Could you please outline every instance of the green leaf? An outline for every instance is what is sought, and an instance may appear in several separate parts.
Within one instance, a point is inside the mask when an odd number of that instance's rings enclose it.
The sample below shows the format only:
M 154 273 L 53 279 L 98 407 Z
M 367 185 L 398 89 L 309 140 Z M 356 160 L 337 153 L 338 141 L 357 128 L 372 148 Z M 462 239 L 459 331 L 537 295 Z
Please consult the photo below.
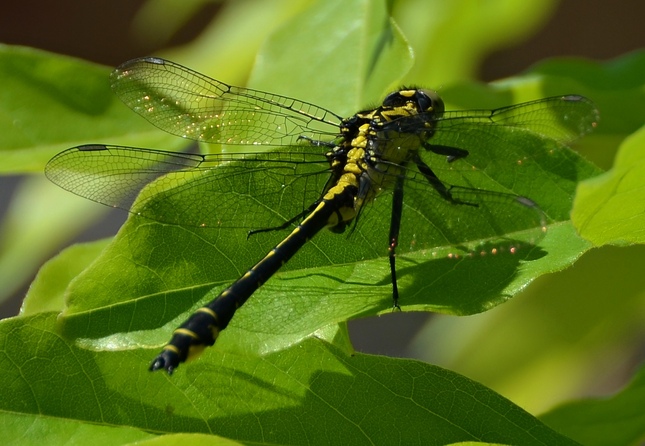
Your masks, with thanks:
M 38 313 L 58 311 L 63 311 L 66 305 L 65 298 L 65 293 L 71 281 L 75 277 L 97 258 L 107 245 L 110 240 L 103 240 L 95 242 L 74 245 L 66 249 L 43 265 L 30 287 L 21 309 L 21 315 L 26 316 Z
M 581 236 L 598 246 L 605 244 L 627 245 L 635 243 L 645 243 L 645 126 L 628 138 L 621 146 L 613 168 L 604 174 L 582 183 L 579 188 L 572 214 L 572 219 Z
M 644 324 L 643 299 L 645 287 L 640 271 L 645 259 L 645 247 L 641 245 L 622 249 L 607 246 L 584 253 L 596 243 L 596 238 L 581 242 L 579 254 L 586 253 L 574 266 L 558 273 L 542 277 L 516 299 L 487 313 L 467 318 L 434 318 L 416 338 L 416 346 L 410 350 L 415 356 L 474 378 L 499 392 L 533 413 L 540 413 L 559 403 L 586 392 L 596 392 L 623 379 L 640 353 Z M 645 98 L 645 52 L 640 50 L 603 63 L 573 58 L 546 59 L 524 75 L 493 83 L 493 88 L 469 84 L 459 84 L 449 88 L 452 98 L 456 94 L 461 105 L 474 101 L 481 106 L 490 101 L 503 100 L 505 93 L 524 100 L 542 94 L 558 94 L 575 91 L 594 99 L 600 111 L 600 121 L 594 132 L 574 144 L 575 149 L 601 166 L 611 166 L 618 146 L 627 138 L 617 157 L 617 169 L 628 169 L 627 158 L 634 161 L 633 168 L 638 170 L 640 149 L 630 142 L 638 140 L 643 122 Z M 609 237 L 597 243 L 612 243 L 620 228 L 622 237 L 635 243 L 639 241 L 640 227 L 634 224 L 634 233 L 629 234 L 624 229 L 631 219 L 636 220 L 643 201 L 638 194 L 638 175 L 632 190 L 618 196 L 612 188 L 615 174 L 611 171 L 581 184 L 578 190 L 581 199 L 576 199 L 569 229 L 574 240 L 583 214 L 600 217 L 606 205 L 611 206 L 615 200 L 622 199 L 624 206 L 614 212 L 625 217 L 622 221 L 596 226 L 596 237 L 603 233 Z M 547 249 L 550 259 L 568 239 L 564 236 Z M 602 181 L 610 188 L 603 190 L 594 186 Z M 612 218 L 607 211 L 598 222 Z
M 36 49 L 0 45 L 0 81 L 3 86 L 0 96 L 0 132 L 3 136 L 3 142 L 0 152 L 2 156 L 0 172 L 8 173 L 41 172 L 46 161 L 62 149 L 84 142 L 117 138 L 135 145 L 144 139 L 148 142 L 167 143 L 172 147 L 179 148 L 181 140 L 167 135 L 152 127 L 143 120 L 131 120 L 131 112 L 114 97 L 109 89 L 108 68 L 66 57 L 56 56 Z
M 82 143 L 115 140 L 135 145 L 160 145 L 176 150 L 187 144 L 184 140 L 170 136 L 151 126 L 141 118 L 133 119 L 132 113 L 110 92 L 107 68 L 83 61 L 34 49 L 0 44 L 0 81 L 3 87 L 0 93 L 0 133 L 2 140 L 0 147 L 0 174 L 41 173 L 47 160 L 65 148 Z M 0 280 L 4 285 L 0 293 L 1 302 L 24 286 L 26 280 L 33 276 L 36 269 L 58 247 L 108 211 L 57 189 L 40 177 L 23 181 L 14 194 L 12 203 L 1 225 L 0 242 L 2 246 L 0 261 Z
M 47 416 L 36 413 L 27 413 L 23 411 L 11 413 L 6 411 L 3 406 L 4 413 L 0 419 L 0 426 L 2 430 L 4 439 L 20 445 L 41 445 L 44 439 L 50 444 L 98 444 L 107 446 L 114 445 L 121 445 L 129 443 L 146 444 L 145 439 L 153 439 L 158 437 L 139 429 L 123 426 L 100 425 L 76 419 L 69 419 L 65 417 Z
M 175 181 L 158 180 L 142 193 L 130 219 L 100 258 L 70 285 L 68 305 L 63 317 L 67 336 L 95 339 L 100 344 L 122 345 L 160 345 L 178 323 L 199 305 L 211 300 L 287 236 L 285 231 L 272 231 L 248 237 L 248 229 L 276 226 L 266 215 L 297 215 L 302 208 L 301 201 L 284 200 L 282 194 L 267 193 L 273 174 L 252 169 L 252 177 L 239 174 L 239 167 L 234 162 Z M 480 153 L 471 153 L 482 168 L 472 169 L 467 163 L 457 168 L 442 161 L 436 170 L 441 178 L 461 179 L 461 183 L 477 189 L 510 191 L 537 200 L 551 220 L 547 241 L 536 250 L 530 243 L 536 232 L 516 233 L 515 221 L 526 217 L 503 208 L 501 215 L 513 215 L 512 222 L 491 220 L 482 207 L 461 206 L 457 208 L 440 199 L 430 201 L 427 190 L 409 190 L 400 240 L 419 251 L 407 253 L 403 242 L 396 262 L 403 307 L 459 314 L 477 313 L 505 301 L 542 273 L 566 266 L 587 247 L 567 229 L 568 213 L 578 179 L 591 176 L 599 171 L 564 147 L 550 144 L 542 148 L 538 138 L 514 129 L 496 139 L 488 138 L 477 141 Z M 254 351 L 260 354 L 293 344 L 321 328 L 356 317 L 390 310 L 392 294 L 386 237 L 388 232 L 390 203 L 386 197 L 370 205 L 349 239 L 326 231 L 316 236 L 244 307 L 218 343 L 218 348 Z M 305 198 L 304 188 L 317 184 L 311 195 L 315 201 L 326 180 L 308 176 L 306 183 L 289 184 L 289 195 Z M 516 146 L 499 161 L 492 156 L 504 146 L 501 141 L 520 136 L 527 147 Z M 493 221 L 502 239 L 482 235 L 479 227 L 488 227 Z M 204 216 L 214 216 L 223 224 L 199 224 Z M 164 330 L 152 335 L 137 332 L 154 329 L 165 324 Z M 221 185 L 209 180 L 208 174 L 227 179 Z M 526 208 L 532 223 L 536 223 L 533 209 Z M 553 259 L 537 260 L 554 251 Z M 494 215 L 500 203 L 490 203 Z M 177 226 L 182 222 L 197 222 L 191 226 Z M 112 335 L 119 332 L 128 333 L 121 339 Z
M 614 444 L 641 444 L 645 437 L 645 414 L 642 409 L 645 405 L 645 368 L 641 367 L 630 384 L 625 388 L 610 397 L 598 398 L 581 400 L 565 404 L 540 417 L 545 423 L 577 440 L 581 443 L 590 446 Z
M 355 0 L 351 1 L 330 1 L 318 2 L 288 22 L 269 38 L 262 49 L 249 83 L 256 88 L 303 99 L 329 109 L 343 116 L 352 114 L 369 104 L 382 100 L 384 94 L 398 87 L 400 80 L 412 66 L 413 58 L 412 51 L 401 31 L 387 14 L 386 1 Z M 312 79 L 334 79 L 322 88 L 312 88 Z M 275 63 L 284 59 L 285 54 L 297 55 L 297 63 Z M 321 39 L 315 30 L 329 29 L 330 25 L 336 31 Z
M 189 444 L 193 446 L 237 446 L 247 444 L 251 444 L 251 442 L 240 442 L 215 435 L 199 434 L 191 434 L 184 433 L 180 434 L 169 434 L 162 436 L 158 436 L 148 440 L 138 442 L 137 445 L 154 446 L 173 446 L 183 444 Z M 259 444 L 259 442 L 253 442 L 253 444 Z
M 42 177 L 24 178 L 15 191 L 12 202 L 1 223 L 0 230 L 0 283 L 4 284 L 0 289 L 0 302 L 10 297 L 24 286 L 24 282 L 32 278 L 34 273 L 61 243 L 69 240 L 86 225 L 95 222 L 105 213 L 106 209 L 93 203 L 83 200 L 57 188 L 53 188 L 51 183 Z M 70 216 L 79 216 L 71 221 L 70 221 Z
M 403 2 L 394 2 L 393 15 L 405 33 L 415 51 L 416 64 L 405 79 L 406 84 L 424 82 L 427 87 L 439 88 L 476 77 L 481 62 L 489 54 L 496 50 L 517 44 L 542 26 L 556 7 L 557 2 L 553 0 L 532 0 L 520 2 L 510 2 L 503 0 L 490 0 L 482 3 L 465 0 L 454 0 L 447 2 L 420 0 L 407 0 Z
M 5 320 L 0 326 L 0 367 L 3 371 L 6 390 L 0 404 L 2 412 L 21 415 L 3 419 L 14 424 L 13 439 L 25 434 L 18 427 L 38 418 L 37 424 L 45 428 L 49 425 L 63 432 L 83 428 L 92 432 L 110 432 L 115 443 L 146 437 L 141 431 L 161 433 L 180 432 L 206 433 L 266 444 L 296 444 L 343 443 L 351 439 L 352 444 L 443 444 L 461 441 L 479 441 L 529 445 L 567 445 L 575 443 L 551 430 L 520 408 L 479 384 L 441 368 L 417 362 L 358 354 L 348 355 L 329 344 L 313 338 L 261 358 L 212 350 L 205 354 L 209 360 L 196 362 L 193 368 L 171 378 L 164 374 L 150 374 L 139 366 L 152 351 L 138 349 L 122 352 L 93 352 L 71 345 L 58 333 L 55 313 Z M 391 416 L 405 413 L 405 417 Z

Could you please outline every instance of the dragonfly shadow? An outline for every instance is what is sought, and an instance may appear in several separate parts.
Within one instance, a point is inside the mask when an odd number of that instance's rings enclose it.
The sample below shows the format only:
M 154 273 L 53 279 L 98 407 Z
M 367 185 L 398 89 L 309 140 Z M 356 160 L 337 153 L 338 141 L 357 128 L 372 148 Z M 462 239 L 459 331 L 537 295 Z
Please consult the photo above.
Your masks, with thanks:
M 441 252 L 426 251 L 397 257 L 397 275 L 400 293 L 399 305 L 404 309 L 437 311 L 455 314 L 470 314 L 484 311 L 508 299 L 530 281 L 530 277 L 523 278 L 522 271 L 532 262 L 546 256 L 547 252 L 533 244 L 516 240 L 477 245 L 476 250 L 458 246 Z M 291 272 L 280 277 L 280 282 L 288 285 L 297 298 L 295 306 L 310 309 L 299 316 L 306 320 L 314 318 L 314 312 L 318 324 L 324 324 L 323 313 L 335 321 L 374 315 L 393 308 L 390 268 L 385 257 L 366 262 L 357 262 L 350 269 L 346 266 L 336 266 L 326 272 L 315 272 L 306 274 Z M 288 310 L 278 311 L 286 316 L 279 325 L 284 328 L 290 325 L 286 315 L 296 311 L 293 306 Z M 282 305 L 283 299 L 275 299 L 278 309 Z M 267 289 L 273 288 L 269 282 Z M 285 305 L 294 305 L 293 301 Z
M 521 272 L 527 263 L 545 257 L 547 252 L 536 246 L 524 242 L 508 241 L 503 244 L 483 244 L 472 250 L 454 249 L 441 258 L 424 261 L 399 256 L 398 263 L 407 265 L 397 269 L 401 292 L 399 304 L 403 307 L 413 307 L 457 314 L 471 314 L 481 312 L 509 299 L 517 291 L 529 282 L 530 278 L 523 279 Z

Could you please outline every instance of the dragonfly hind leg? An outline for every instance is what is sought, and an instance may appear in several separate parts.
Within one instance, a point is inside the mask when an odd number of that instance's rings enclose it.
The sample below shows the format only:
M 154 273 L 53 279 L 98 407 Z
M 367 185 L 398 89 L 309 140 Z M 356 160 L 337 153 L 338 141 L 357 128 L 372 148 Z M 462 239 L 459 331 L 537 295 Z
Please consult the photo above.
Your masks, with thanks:
M 259 233 L 278 231 L 283 230 L 287 228 L 301 219 L 305 217 L 313 211 L 318 205 L 320 201 L 316 201 L 306 209 L 301 212 L 283 223 L 283 224 L 277 226 L 257 229 L 251 230 L 247 233 L 247 240 L 252 236 Z
M 388 242 L 389 261 L 391 272 L 393 307 L 395 309 L 400 310 L 397 278 L 396 269 L 396 249 L 398 242 L 403 205 L 403 187 L 404 177 L 398 177 L 395 185 L 392 203 L 392 207 L 390 227 Z
M 299 141 L 303 140 L 310 144 L 310 145 L 320 147 L 326 147 L 330 148 L 337 147 L 335 146 L 337 145 L 330 141 L 325 141 L 317 140 L 307 136 L 301 135 L 296 139 Z
M 422 161 L 417 155 L 413 160 L 422 175 L 439 194 L 443 198 L 452 204 L 465 205 L 476 207 L 478 207 L 478 204 L 457 199 L 452 196 L 451 190 L 452 186 L 447 187 L 436 175 L 427 164 Z
M 439 155 L 443 155 L 447 156 L 447 161 L 450 163 L 455 161 L 459 159 L 467 157 L 470 154 L 467 150 L 449 146 L 437 145 L 430 144 L 426 142 L 423 142 L 422 145 L 424 148 L 435 153 Z

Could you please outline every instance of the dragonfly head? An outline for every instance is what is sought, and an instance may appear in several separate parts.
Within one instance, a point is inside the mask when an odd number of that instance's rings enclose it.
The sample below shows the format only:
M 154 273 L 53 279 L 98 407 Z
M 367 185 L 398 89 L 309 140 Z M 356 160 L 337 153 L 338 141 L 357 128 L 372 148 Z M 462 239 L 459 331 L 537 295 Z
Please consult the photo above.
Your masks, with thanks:
M 395 111 L 400 109 L 401 115 L 424 114 L 430 114 L 434 116 L 440 116 L 444 111 L 444 103 L 435 91 L 425 89 L 409 88 L 405 88 L 389 94 L 383 101 L 383 109 Z

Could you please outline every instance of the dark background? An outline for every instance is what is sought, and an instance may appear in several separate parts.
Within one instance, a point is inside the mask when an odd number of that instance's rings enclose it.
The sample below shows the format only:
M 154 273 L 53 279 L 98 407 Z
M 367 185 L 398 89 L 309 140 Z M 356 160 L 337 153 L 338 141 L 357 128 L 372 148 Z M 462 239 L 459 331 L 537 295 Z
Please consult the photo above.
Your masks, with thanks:
M 30 46 L 77 57 L 112 66 L 134 57 L 153 54 L 162 48 L 133 43 L 130 31 L 132 20 L 144 0 L 59 0 L 55 2 L 34 1 L 6 2 L 0 15 L 0 43 Z M 561 2 L 554 15 L 541 31 L 527 41 L 517 42 L 517 46 L 491 54 L 480 69 L 480 80 L 487 81 L 507 77 L 522 71 L 541 59 L 557 56 L 575 55 L 597 60 L 606 60 L 645 46 L 645 32 L 643 26 L 645 3 L 639 0 L 566 0 Z M 394 313 L 384 318 L 352 321 L 352 338 L 357 349 L 396 356 L 402 355 L 401 348 L 429 316 L 423 313 L 401 314 Z M 222 6 L 217 3 L 209 3 L 163 47 L 186 43 L 199 34 Z M 117 213 L 100 226 L 81 236 L 83 240 L 95 239 L 114 233 L 125 218 L 125 213 Z M 7 207 L 18 178 L 0 177 L 0 218 Z M 0 307 L 0 318 L 17 314 L 21 299 L 26 290 L 26 286 L 11 302 L 5 303 Z M 395 324 L 390 329 L 385 323 Z M 405 317 L 405 323 L 396 323 Z
M 115 66 L 128 59 L 154 53 L 158 48 L 135 44 L 129 31 L 133 17 L 145 0 L 91 0 L 60 0 L 53 2 L 26 0 L 6 3 L 0 16 L 0 42 L 9 44 L 24 45 L 75 56 L 108 65 Z M 481 68 L 480 74 L 481 80 L 488 81 L 515 74 L 527 68 L 538 60 L 554 56 L 573 55 L 602 60 L 612 58 L 645 45 L 645 31 L 643 25 L 645 14 L 645 2 L 638 0 L 566 0 L 561 2 L 555 14 L 542 30 L 525 42 L 517 42 L 517 46 L 490 55 Z M 171 45 L 189 42 L 194 37 L 198 35 L 220 8 L 220 3 L 209 3 L 172 38 Z

